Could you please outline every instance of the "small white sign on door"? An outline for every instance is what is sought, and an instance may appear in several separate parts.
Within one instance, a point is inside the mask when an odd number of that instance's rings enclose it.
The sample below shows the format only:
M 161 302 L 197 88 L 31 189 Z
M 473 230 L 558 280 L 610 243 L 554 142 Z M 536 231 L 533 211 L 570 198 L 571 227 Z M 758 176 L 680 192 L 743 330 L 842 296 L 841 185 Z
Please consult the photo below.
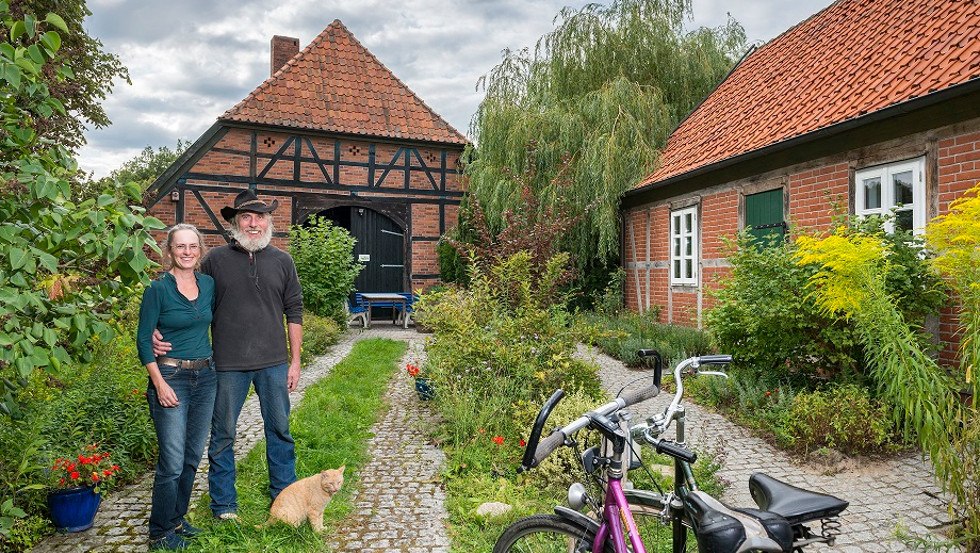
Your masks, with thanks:
M 358 257 L 358 262 L 367 263 L 365 262 L 370 262 L 370 254 L 359 254 Z

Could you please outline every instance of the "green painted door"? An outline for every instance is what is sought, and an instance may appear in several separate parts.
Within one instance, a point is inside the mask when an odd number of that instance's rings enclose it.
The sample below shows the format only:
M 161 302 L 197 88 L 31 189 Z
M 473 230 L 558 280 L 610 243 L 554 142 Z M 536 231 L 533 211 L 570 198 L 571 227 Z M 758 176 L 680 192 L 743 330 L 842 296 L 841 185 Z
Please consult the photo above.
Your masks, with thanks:
M 773 190 L 745 196 L 745 223 L 750 232 L 759 241 L 772 240 L 771 236 L 775 235 L 782 239 L 786 231 L 786 226 L 784 221 L 783 190 L 779 188 Z

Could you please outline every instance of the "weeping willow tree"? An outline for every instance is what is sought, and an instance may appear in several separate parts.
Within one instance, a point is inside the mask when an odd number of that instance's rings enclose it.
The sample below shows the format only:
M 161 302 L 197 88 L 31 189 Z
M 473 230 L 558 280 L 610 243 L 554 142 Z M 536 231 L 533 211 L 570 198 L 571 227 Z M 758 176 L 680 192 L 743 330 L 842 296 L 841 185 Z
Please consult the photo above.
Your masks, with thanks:
M 501 62 L 480 80 L 486 95 L 471 123 L 471 132 L 478 146 L 470 153 L 466 169 L 471 197 L 480 202 L 491 224 L 501 226 L 506 210 L 521 211 L 521 180 L 514 175 L 531 175 L 531 184 L 543 208 L 554 205 L 561 195 L 571 205 L 580 222 L 568 234 L 562 246 L 573 254 L 579 269 L 588 273 L 614 264 L 619 253 L 618 205 L 621 195 L 654 169 L 658 153 L 672 129 L 722 80 L 745 47 L 744 29 L 733 19 L 720 28 L 686 31 L 683 24 L 692 16 L 690 0 L 618 0 L 609 5 L 590 4 L 577 11 L 565 7 L 556 17 L 557 29 L 539 39 L 534 50 L 505 51 Z M 558 171 L 567 171 L 567 178 L 555 179 Z

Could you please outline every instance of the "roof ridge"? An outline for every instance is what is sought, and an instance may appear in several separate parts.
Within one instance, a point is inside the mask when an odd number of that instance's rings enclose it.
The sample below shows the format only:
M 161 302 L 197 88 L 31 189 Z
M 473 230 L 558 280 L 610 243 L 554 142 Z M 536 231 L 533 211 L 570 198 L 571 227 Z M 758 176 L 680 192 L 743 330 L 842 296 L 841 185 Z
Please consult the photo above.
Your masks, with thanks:
M 393 79 L 405 89 L 439 120 L 446 124 L 449 129 L 465 139 L 465 135 L 456 129 L 436 112 L 389 68 L 358 40 L 354 34 L 338 19 L 335 19 L 331 26 L 336 22 L 347 33 L 351 40 L 355 43 L 386 71 L 390 74 Z M 330 26 L 323 31 L 325 32 Z
M 414 139 L 437 142 L 467 144 L 469 140 L 425 102 L 353 35 L 340 19 L 333 19 L 313 40 L 255 88 L 244 98 L 222 114 L 218 120 L 247 121 L 283 126 L 335 131 L 359 135 Z M 311 114 L 306 93 L 312 91 L 314 95 L 322 94 L 324 85 L 337 84 L 325 69 L 324 63 L 342 63 L 343 59 L 361 57 L 366 65 L 350 65 L 352 80 L 337 79 L 353 86 L 341 87 L 340 96 L 348 99 L 346 106 L 350 108 L 350 99 L 354 98 L 355 109 L 342 110 L 345 103 L 335 104 L 336 96 L 326 101 L 326 105 L 339 105 L 342 113 L 354 114 L 375 122 L 379 116 L 384 118 L 384 124 L 358 126 L 366 120 L 343 119 L 343 115 Z M 262 106 L 270 97 L 291 98 L 306 106 L 305 114 L 298 117 L 295 102 L 278 102 L 273 109 Z M 359 102 L 365 99 L 348 93 L 358 92 L 375 92 L 379 103 Z M 310 64 L 317 67 L 323 77 L 315 83 L 308 81 Z M 405 114 L 395 123 L 388 122 L 389 113 Z M 305 88 L 299 89 L 293 88 L 294 81 L 299 81 Z M 383 109 L 383 117 L 376 111 L 372 113 L 372 109 Z M 294 96 L 290 89 L 300 92 Z M 370 83 L 380 87 L 375 90 Z

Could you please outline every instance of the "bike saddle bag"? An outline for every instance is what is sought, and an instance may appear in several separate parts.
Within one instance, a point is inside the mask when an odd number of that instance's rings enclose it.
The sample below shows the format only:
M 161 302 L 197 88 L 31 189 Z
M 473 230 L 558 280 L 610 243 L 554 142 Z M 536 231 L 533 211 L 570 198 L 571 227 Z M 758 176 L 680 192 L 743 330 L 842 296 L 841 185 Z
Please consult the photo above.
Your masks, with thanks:
M 751 550 L 757 550 L 777 553 L 791 551 L 793 542 L 791 525 L 784 519 L 775 514 L 758 511 L 738 511 L 730 508 L 701 491 L 694 491 L 689 493 L 685 499 L 685 509 L 689 517 L 697 540 L 699 553 L 739 553 Z
M 751 495 L 760 509 L 778 514 L 794 525 L 804 523 L 808 521 L 836 516 L 848 507 L 849 503 L 834 496 L 821 493 L 808 491 L 780 481 L 763 473 L 755 473 L 750 476 L 749 485 Z

